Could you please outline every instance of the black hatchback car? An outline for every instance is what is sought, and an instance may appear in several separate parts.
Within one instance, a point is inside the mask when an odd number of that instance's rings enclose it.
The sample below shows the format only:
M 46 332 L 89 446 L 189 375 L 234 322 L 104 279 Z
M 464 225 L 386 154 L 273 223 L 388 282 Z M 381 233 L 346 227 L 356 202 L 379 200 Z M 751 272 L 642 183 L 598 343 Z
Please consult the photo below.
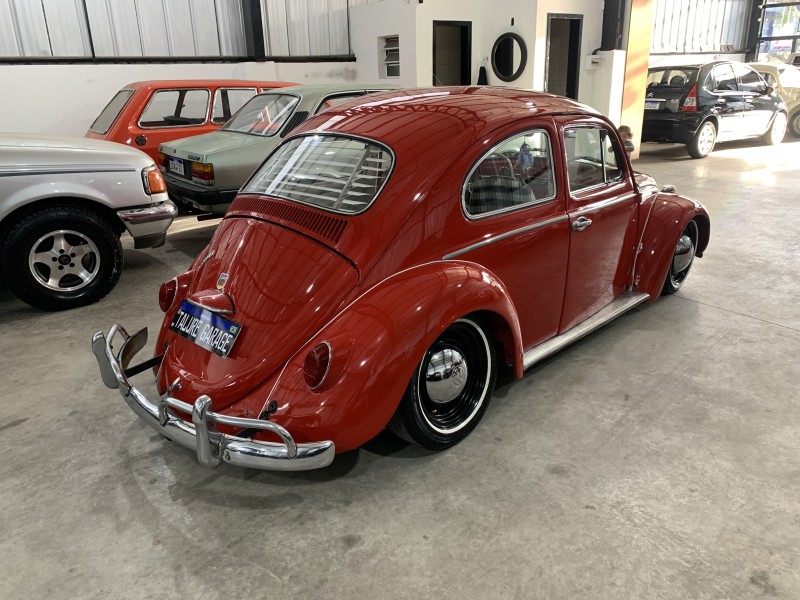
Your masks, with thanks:
M 787 111 L 783 101 L 758 73 L 743 63 L 727 61 L 717 61 L 702 65 L 667 67 L 654 67 L 649 69 L 641 141 L 684 143 L 693 158 L 703 158 L 711 152 L 717 142 L 760 136 L 764 144 L 779 144 L 783 139 L 787 123 Z

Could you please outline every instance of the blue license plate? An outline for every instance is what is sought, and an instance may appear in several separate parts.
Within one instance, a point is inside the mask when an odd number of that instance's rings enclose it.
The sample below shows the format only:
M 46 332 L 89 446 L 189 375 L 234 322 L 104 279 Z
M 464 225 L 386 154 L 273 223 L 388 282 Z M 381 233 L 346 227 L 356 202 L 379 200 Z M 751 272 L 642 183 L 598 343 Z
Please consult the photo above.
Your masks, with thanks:
M 660 106 L 660 101 L 645 101 L 645 107 L 644 105 L 645 110 L 658 110 Z
M 184 300 L 175 314 L 168 328 L 199 346 L 223 358 L 228 356 L 242 328 L 240 324 L 228 319 L 188 301 Z

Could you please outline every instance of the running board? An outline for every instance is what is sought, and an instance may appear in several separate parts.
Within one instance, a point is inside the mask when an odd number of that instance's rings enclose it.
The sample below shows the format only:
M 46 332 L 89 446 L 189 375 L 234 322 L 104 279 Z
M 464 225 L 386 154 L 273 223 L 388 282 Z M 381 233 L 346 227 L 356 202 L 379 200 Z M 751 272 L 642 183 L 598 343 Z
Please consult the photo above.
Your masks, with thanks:
M 548 340 L 524 352 L 523 359 L 523 369 L 526 370 L 543 359 L 557 352 L 572 343 L 601 327 L 649 298 L 649 294 L 636 292 L 626 292 L 597 313 L 583 321 L 564 333 Z

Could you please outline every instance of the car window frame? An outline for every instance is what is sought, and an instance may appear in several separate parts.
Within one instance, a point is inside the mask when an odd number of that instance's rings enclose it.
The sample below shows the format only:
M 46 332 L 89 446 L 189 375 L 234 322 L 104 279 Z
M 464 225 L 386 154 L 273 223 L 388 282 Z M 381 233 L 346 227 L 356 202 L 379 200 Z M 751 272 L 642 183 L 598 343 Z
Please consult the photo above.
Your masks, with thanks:
M 193 128 L 202 127 L 208 125 L 210 117 L 209 113 L 211 105 L 212 93 L 212 88 L 208 87 L 167 87 L 154 90 L 150 96 L 147 103 L 139 113 L 136 123 L 137 127 L 143 130 L 171 129 L 182 128 Z M 206 105 L 205 118 L 202 123 L 194 124 L 161 125 L 153 126 L 146 126 L 142 125 L 142 118 L 158 93 L 169 91 L 185 92 L 192 91 L 206 91 L 208 94 L 208 99 Z
M 267 136 L 247 132 L 228 130 L 223 129 L 247 104 L 243 105 L 235 114 L 231 115 L 230 119 L 220 126 L 220 129 L 228 132 L 259 137 L 265 139 L 269 139 L 278 136 L 282 138 L 289 132 L 284 130 L 297 111 L 298 107 L 302 104 L 304 100 L 303 96 L 297 93 L 284 92 L 282 90 L 287 88 L 273 88 L 267 92 L 263 92 L 254 96 L 247 103 L 257 96 L 262 95 L 275 95 L 277 94 L 291 96 L 298 100 L 294 105 L 292 111 L 274 134 Z M 274 94 L 269 92 L 274 92 Z
M 100 114 L 95 119 L 89 127 L 90 132 L 100 135 L 106 135 L 109 133 L 126 109 L 136 95 L 136 90 L 131 88 L 123 88 L 118 91 L 104 107 Z M 117 113 L 105 131 L 98 131 L 93 128 L 95 123 L 96 123 L 106 110 L 117 97 L 124 92 L 129 92 L 129 96 Z
M 350 91 L 341 90 L 333 93 L 327 94 L 320 99 L 309 113 L 309 118 L 317 115 L 325 111 L 319 108 L 329 99 L 341 96 L 348 96 L 348 99 L 354 99 L 366 95 L 367 91 L 361 89 L 348 90 Z M 328 107 L 328 109 L 336 107 Z
M 603 188 L 609 188 L 624 181 L 628 173 L 627 166 L 618 143 L 618 139 L 607 124 L 599 122 L 592 122 L 590 123 L 570 123 L 565 125 L 562 129 L 562 137 L 561 142 L 563 150 L 564 166 L 564 175 L 566 183 L 566 188 L 571 198 L 575 200 L 579 200 L 585 195 L 594 193 Z M 567 154 L 567 148 L 564 137 L 568 129 L 589 128 L 606 131 L 610 138 L 617 158 L 617 166 L 619 170 L 619 176 L 611 180 L 606 178 L 606 162 L 604 156 L 605 147 L 601 144 L 601 155 L 604 181 L 600 183 L 595 184 L 575 190 L 571 190 L 569 172 L 569 160 Z
M 224 85 L 226 86 L 221 86 L 214 89 L 212 99 L 210 110 L 209 122 L 214 125 L 223 125 L 239 111 L 237 110 L 230 113 L 229 117 L 221 121 L 214 121 L 214 100 L 217 94 L 222 94 L 222 92 L 227 92 L 231 90 L 253 90 L 254 92 L 252 96 L 244 103 L 246 104 L 253 97 L 259 94 L 259 86 L 234 86 Z
M 478 221 L 503 215 L 537 206 L 541 206 L 556 201 L 559 195 L 558 179 L 555 168 L 555 151 L 551 131 L 545 126 L 526 129 L 504 136 L 502 140 L 487 150 L 481 153 L 477 159 L 471 165 L 461 187 L 461 212 L 468 221 Z M 549 147 L 549 167 L 553 183 L 553 194 L 549 197 L 522 204 L 473 215 L 466 209 L 466 197 L 467 187 L 474 173 L 485 159 L 510 140 L 519 137 L 524 137 L 530 134 L 541 132 L 546 135 Z

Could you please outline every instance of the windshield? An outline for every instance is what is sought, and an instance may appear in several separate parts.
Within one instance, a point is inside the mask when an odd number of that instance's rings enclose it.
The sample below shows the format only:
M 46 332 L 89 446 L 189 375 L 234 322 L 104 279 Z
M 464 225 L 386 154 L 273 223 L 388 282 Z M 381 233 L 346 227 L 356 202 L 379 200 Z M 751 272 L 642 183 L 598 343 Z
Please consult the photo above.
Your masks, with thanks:
M 231 131 L 267 137 L 276 135 L 293 111 L 299 100 L 297 96 L 285 94 L 263 94 L 255 96 L 242 107 L 221 129 L 227 131 Z
M 355 214 L 366 210 L 380 191 L 392 168 L 393 155 L 387 148 L 365 140 L 328 135 L 315 135 L 296 138 L 285 143 L 265 162 L 243 189 L 242 193 L 263 194 L 294 201 L 345 214 Z
M 122 89 L 112 99 L 93 123 L 90 128 L 90 131 L 101 134 L 106 134 L 130 98 L 133 94 L 133 90 Z

